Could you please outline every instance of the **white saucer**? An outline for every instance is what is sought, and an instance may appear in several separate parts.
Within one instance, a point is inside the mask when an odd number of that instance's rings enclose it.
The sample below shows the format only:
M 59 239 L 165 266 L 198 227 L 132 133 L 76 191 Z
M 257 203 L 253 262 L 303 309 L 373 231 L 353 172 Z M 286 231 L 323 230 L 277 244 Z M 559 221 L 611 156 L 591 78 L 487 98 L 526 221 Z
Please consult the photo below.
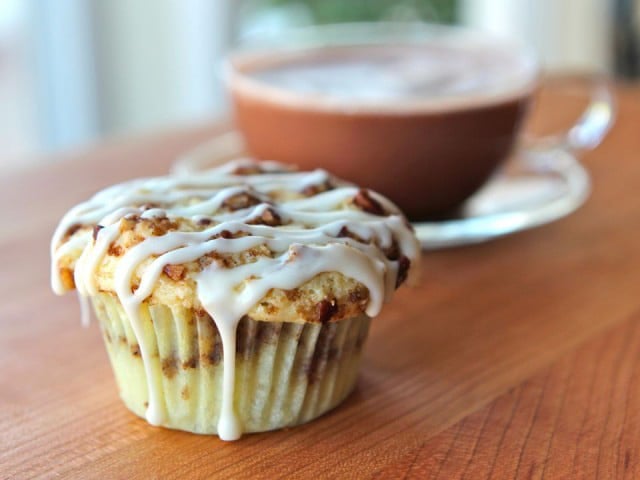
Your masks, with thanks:
M 482 242 L 552 222 L 570 214 L 583 204 L 590 192 L 590 177 L 572 153 L 559 149 L 553 149 L 548 151 L 520 152 L 511 159 L 508 165 L 485 186 L 464 204 L 459 217 L 441 221 L 413 223 L 423 248 L 427 250 Z
M 590 189 L 589 176 L 572 153 L 560 148 L 552 148 L 518 152 L 509 162 L 488 184 L 465 203 L 459 217 L 441 221 L 412 223 L 424 250 L 428 250 L 477 243 L 538 226 L 557 220 L 575 211 L 587 199 Z M 238 133 L 233 131 L 214 138 L 186 153 L 175 162 L 172 169 L 175 174 L 202 170 L 244 155 L 244 142 Z

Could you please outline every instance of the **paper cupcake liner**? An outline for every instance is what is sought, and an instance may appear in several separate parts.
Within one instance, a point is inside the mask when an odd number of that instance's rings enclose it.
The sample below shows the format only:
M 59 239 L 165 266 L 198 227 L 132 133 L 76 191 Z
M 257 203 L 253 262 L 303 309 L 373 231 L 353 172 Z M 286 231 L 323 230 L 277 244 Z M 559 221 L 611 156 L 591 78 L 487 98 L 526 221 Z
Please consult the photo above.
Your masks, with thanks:
M 244 317 L 238 326 L 236 352 L 235 409 L 245 432 L 260 432 L 300 424 L 315 418 L 336 406 L 349 394 L 355 385 L 363 346 L 369 329 L 370 319 L 364 315 L 327 324 L 261 322 Z M 215 433 L 220 411 L 223 372 L 222 343 L 214 322 L 206 312 L 164 305 L 149 305 L 145 303 L 141 307 L 142 333 L 149 348 L 151 379 L 157 388 L 164 426 L 199 433 Z M 109 294 L 101 294 L 92 298 L 121 396 L 127 408 L 143 418 L 149 403 L 147 379 L 137 339 L 126 313 L 116 297 Z

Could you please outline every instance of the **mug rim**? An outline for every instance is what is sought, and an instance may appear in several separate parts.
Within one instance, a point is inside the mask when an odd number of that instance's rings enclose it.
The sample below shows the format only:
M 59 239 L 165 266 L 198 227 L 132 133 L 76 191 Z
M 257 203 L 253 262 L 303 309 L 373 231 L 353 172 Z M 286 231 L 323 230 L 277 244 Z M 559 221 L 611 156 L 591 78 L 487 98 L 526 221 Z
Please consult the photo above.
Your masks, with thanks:
M 233 95 L 248 97 L 258 101 L 298 110 L 351 114 L 392 114 L 441 113 L 472 110 L 531 96 L 538 87 L 541 76 L 540 65 L 533 51 L 519 42 L 514 42 L 486 32 L 466 27 L 412 22 L 362 22 L 318 25 L 280 30 L 276 33 L 249 35 L 223 59 L 222 69 L 224 81 Z M 504 89 L 504 85 L 497 91 L 472 94 L 452 94 L 437 98 L 397 98 L 392 100 L 347 102 L 344 98 L 327 96 L 318 97 L 311 93 L 300 92 L 267 83 L 249 75 L 248 64 L 262 63 L 295 62 L 297 58 L 324 50 L 380 48 L 398 48 L 421 45 L 429 45 L 441 48 L 481 52 L 493 51 L 510 56 L 523 71 L 520 84 L 513 88 Z

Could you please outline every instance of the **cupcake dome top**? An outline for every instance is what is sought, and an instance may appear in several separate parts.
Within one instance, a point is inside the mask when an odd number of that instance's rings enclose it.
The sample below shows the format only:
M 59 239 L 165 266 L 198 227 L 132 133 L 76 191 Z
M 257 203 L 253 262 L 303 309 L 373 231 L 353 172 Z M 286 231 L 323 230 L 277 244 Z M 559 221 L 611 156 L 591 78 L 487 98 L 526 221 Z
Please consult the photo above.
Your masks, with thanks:
M 120 296 L 197 308 L 220 304 L 233 315 L 248 314 L 254 319 L 267 321 L 318 322 L 334 321 L 366 311 L 369 316 L 375 316 L 384 300 L 411 274 L 418 262 L 419 246 L 410 226 L 396 207 L 382 196 L 339 180 L 322 170 L 299 172 L 276 162 L 258 162 L 246 159 L 235 161 L 201 173 L 134 180 L 107 188 L 69 211 L 60 222 L 52 241 L 52 287 L 58 295 L 75 288 L 84 296 L 107 291 Z M 218 307 L 215 316 L 227 315 Z

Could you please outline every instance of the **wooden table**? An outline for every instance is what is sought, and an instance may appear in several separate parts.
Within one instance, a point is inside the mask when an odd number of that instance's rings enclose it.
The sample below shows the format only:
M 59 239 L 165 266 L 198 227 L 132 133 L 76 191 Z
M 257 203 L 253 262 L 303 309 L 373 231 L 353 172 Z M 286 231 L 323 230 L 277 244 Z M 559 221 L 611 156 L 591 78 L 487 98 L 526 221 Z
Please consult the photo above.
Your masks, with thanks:
M 164 172 L 176 154 L 211 135 L 215 129 L 205 128 L 112 144 L 0 179 L 0 478 L 60 477 L 67 478 L 364 478 L 640 478 L 640 88 L 619 86 L 619 121 L 603 145 L 584 159 L 595 182 L 592 198 L 577 213 L 557 223 L 482 245 L 425 254 L 423 283 L 415 289 L 404 289 L 374 322 L 357 391 L 339 409 L 305 426 L 272 433 L 249 435 L 237 442 L 150 427 L 125 409 L 119 399 L 96 323 L 83 330 L 75 297 L 56 298 L 50 291 L 48 242 L 55 224 L 66 209 L 101 187 L 125 178 Z M 564 122 L 570 111 L 570 98 L 546 99 L 535 123 L 547 129 Z

